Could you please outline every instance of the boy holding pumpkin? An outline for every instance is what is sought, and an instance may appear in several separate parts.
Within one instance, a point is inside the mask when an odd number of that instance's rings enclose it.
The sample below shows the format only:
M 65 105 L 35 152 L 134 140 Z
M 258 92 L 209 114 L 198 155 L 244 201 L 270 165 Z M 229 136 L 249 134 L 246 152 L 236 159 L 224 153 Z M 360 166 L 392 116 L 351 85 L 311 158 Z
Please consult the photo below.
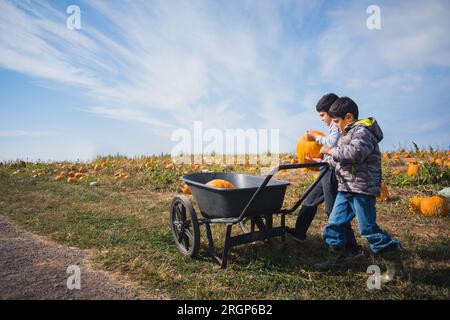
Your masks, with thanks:
M 318 205 L 324 202 L 327 216 L 331 213 L 337 192 L 337 183 L 333 167 L 331 168 L 311 192 L 305 200 L 300 210 L 296 223 L 295 228 L 286 230 L 295 240 L 305 240 L 307 231 L 316 214 Z M 332 119 L 328 113 L 331 106 L 339 97 L 333 93 L 328 93 L 321 98 L 316 105 L 316 109 L 322 121 L 328 128 L 329 133 L 328 136 L 317 135 L 311 131 L 307 131 L 304 136 L 305 140 L 315 141 L 319 144 L 329 147 L 335 147 L 339 139 L 340 135 L 338 127 L 333 124 Z M 355 258 L 363 254 L 361 248 L 357 244 L 351 225 L 347 224 L 345 228 L 346 236 L 348 240 L 346 244 L 346 256 L 347 260 Z M 311 161 L 323 161 L 320 159 L 315 159 L 307 158 Z M 330 155 L 324 155 L 325 162 Z M 321 171 L 326 170 L 322 166 Z
M 327 225 L 324 230 L 324 240 L 330 247 L 329 258 L 325 262 L 315 265 L 318 269 L 324 271 L 329 269 L 340 261 L 344 255 L 346 242 L 350 241 L 347 236 L 346 227 L 356 215 L 360 233 L 369 243 L 371 251 L 382 259 L 386 266 L 386 271 L 381 278 L 381 282 L 386 283 L 392 281 L 402 266 L 400 258 L 400 242 L 394 239 L 386 232 L 380 229 L 376 222 L 376 198 L 381 192 L 381 155 L 378 144 L 383 139 L 383 134 L 375 119 L 371 118 L 358 120 L 358 107 L 354 101 L 347 97 L 341 97 L 335 101 L 329 110 L 333 123 L 338 127 L 341 135 L 336 147 L 323 146 L 320 151 L 327 156 L 327 161 L 335 170 L 338 183 L 338 192 Z

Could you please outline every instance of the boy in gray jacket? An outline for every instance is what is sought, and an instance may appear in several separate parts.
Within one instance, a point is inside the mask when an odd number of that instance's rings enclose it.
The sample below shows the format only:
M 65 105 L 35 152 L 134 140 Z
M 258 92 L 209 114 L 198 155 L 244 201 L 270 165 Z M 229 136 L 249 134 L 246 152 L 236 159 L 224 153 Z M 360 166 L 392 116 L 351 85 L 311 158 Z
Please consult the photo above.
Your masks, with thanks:
M 330 216 L 337 193 L 338 188 L 334 170 L 330 168 L 320 181 L 306 198 L 299 212 L 295 227 L 286 230 L 294 239 L 301 241 L 306 240 L 307 232 L 316 214 L 319 205 L 323 202 L 326 215 Z M 316 105 L 316 109 L 322 121 L 328 128 L 329 134 L 325 136 L 316 135 L 309 131 L 305 132 L 305 139 L 316 142 L 320 144 L 331 148 L 336 146 L 340 137 L 339 128 L 333 124 L 332 118 L 328 114 L 329 110 L 332 105 L 339 97 L 333 93 L 328 93 L 319 100 Z M 347 260 L 350 261 L 363 255 L 363 251 L 356 241 L 351 225 L 349 223 L 346 228 L 346 252 Z M 313 161 L 321 162 L 332 156 L 326 154 L 323 159 L 310 159 Z M 323 167 L 319 170 L 322 172 L 326 169 Z
M 339 129 L 341 133 L 341 137 L 336 147 L 332 148 L 323 146 L 321 152 L 332 156 L 327 158 L 331 167 L 335 168 L 336 175 L 338 182 L 338 193 L 327 225 L 324 230 L 324 240 L 330 247 L 330 255 L 327 261 L 315 265 L 318 269 L 324 271 L 339 263 L 343 256 L 346 243 L 346 227 L 356 215 L 357 216 L 359 232 L 369 243 L 371 251 L 376 255 L 381 257 L 385 264 L 387 269 L 381 278 L 381 282 L 386 283 L 393 280 L 399 268 L 401 269 L 400 250 L 400 243 L 394 239 L 386 232 L 380 229 L 376 222 L 376 198 L 381 192 L 381 155 L 378 144 L 383 139 L 383 134 L 375 119 L 371 118 L 358 120 L 358 107 L 354 101 L 347 97 L 342 97 L 335 101 L 329 111 L 334 123 Z

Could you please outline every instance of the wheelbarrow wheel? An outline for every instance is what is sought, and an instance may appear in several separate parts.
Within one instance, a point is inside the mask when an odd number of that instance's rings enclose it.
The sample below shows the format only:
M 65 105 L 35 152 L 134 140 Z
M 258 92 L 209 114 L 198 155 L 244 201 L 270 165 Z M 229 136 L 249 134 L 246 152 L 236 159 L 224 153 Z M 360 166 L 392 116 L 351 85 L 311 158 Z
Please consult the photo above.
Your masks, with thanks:
M 169 221 L 170 225 L 177 249 L 181 254 L 192 258 L 196 257 L 199 251 L 200 243 L 200 233 L 198 220 L 194 209 L 189 199 L 184 196 L 177 196 L 172 201 L 170 209 Z

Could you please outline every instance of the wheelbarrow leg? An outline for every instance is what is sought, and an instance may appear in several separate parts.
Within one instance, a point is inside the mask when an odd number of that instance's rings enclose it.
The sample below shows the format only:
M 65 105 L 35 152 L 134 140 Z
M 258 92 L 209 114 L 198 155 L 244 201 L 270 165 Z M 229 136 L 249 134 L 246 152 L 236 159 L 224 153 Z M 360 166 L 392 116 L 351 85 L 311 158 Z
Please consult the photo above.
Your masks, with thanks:
M 285 219 L 285 215 L 282 214 L 281 217 L 281 225 L 282 231 L 281 238 L 283 245 L 286 241 L 286 234 Z
M 222 259 L 221 268 L 226 268 L 227 264 L 228 253 L 230 245 L 230 241 L 232 226 L 232 224 L 228 224 L 230 225 L 227 225 L 226 232 L 225 241 L 222 255 Z
M 269 229 L 273 227 L 273 216 L 272 214 L 268 214 L 265 216 L 266 224 L 267 228 Z
M 208 245 L 208 251 L 212 260 L 213 263 L 218 263 L 216 264 L 222 265 L 222 260 L 218 257 L 215 249 L 214 242 L 212 236 L 211 228 L 209 223 L 205 223 L 206 233 L 207 233 Z
M 263 220 L 262 216 L 259 216 L 255 217 L 255 222 L 261 233 L 262 231 L 264 235 L 264 239 L 263 241 L 270 243 L 270 237 L 268 233 L 268 231 L 271 227 L 272 229 L 272 223 L 271 216 L 269 217 L 268 215 L 264 215 L 265 221 Z
M 257 218 L 253 217 L 251 219 L 251 232 L 254 232 L 255 230 L 255 226 L 256 224 L 255 219 Z

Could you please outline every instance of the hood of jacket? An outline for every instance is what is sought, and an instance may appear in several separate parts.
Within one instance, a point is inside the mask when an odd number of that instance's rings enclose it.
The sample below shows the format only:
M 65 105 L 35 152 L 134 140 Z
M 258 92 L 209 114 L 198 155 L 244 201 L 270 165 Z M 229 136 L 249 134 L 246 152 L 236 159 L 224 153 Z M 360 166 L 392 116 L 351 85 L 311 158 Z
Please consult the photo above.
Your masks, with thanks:
M 375 119 L 371 117 L 368 118 L 359 120 L 358 120 L 352 123 L 351 123 L 345 127 L 345 133 L 358 126 L 363 126 L 365 127 L 374 135 L 378 142 L 380 142 L 383 138 L 383 133 L 380 127 Z

